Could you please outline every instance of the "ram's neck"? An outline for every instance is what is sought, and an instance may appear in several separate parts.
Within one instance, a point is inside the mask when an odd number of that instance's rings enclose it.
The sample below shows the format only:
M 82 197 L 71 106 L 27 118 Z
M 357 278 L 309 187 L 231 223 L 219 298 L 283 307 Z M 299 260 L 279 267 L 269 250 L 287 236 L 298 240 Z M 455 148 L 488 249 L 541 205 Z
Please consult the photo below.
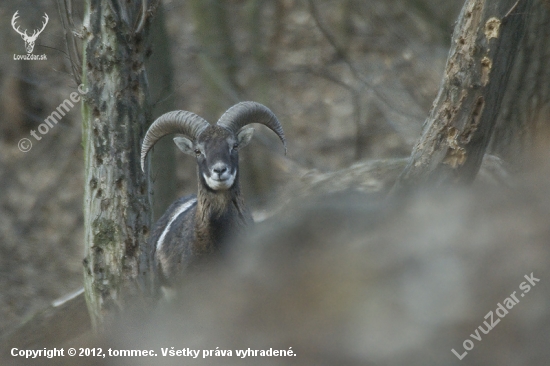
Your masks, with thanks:
M 197 207 L 195 219 L 195 234 L 199 240 L 195 240 L 197 247 L 193 249 L 197 254 L 204 253 L 210 253 L 220 249 L 224 242 L 233 236 L 239 234 L 252 221 L 250 215 L 246 209 L 240 192 L 241 191 L 237 180 L 230 190 L 220 191 L 213 191 L 199 184 L 199 188 L 197 198 Z
M 200 211 L 202 215 L 201 219 L 214 218 L 223 216 L 234 209 L 236 200 L 242 201 L 240 195 L 239 188 L 234 185 L 233 189 L 221 191 L 213 191 L 199 184 L 199 188 L 197 196 L 198 206 L 197 211 Z

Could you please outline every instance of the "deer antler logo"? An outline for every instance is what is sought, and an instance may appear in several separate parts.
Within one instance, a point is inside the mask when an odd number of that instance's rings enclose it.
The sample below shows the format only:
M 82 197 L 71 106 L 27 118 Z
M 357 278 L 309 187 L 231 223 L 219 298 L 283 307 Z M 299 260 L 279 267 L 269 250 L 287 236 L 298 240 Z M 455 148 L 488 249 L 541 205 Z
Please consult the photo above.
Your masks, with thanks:
M 27 35 L 27 30 L 21 32 L 18 25 L 16 28 L 16 20 L 19 16 L 17 10 L 12 18 L 11 24 L 14 30 L 21 35 L 25 43 L 25 47 L 28 54 L 32 53 L 34 48 L 36 39 L 42 32 L 45 28 L 47 24 L 49 19 L 47 14 L 45 12 L 44 16 L 44 21 L 42 25 L 42 29 L 38 30 L 34 30 L 33 34 L 30 36 Z

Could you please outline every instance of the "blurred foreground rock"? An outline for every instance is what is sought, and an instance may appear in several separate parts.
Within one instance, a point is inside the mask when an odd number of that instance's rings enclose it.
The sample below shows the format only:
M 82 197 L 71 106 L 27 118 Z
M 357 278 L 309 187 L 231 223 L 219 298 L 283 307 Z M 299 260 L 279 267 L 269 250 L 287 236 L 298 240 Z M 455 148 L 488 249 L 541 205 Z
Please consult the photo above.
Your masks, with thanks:
M 547 336 L 550 329 L 550 225 L 550 200 L 546 170 L 539 169 L 514 187 L 497 188 L 493 185 L 479 184 L 469 189 L 453 188 L 420 192 L 412 196 L 385 201 L 373 194 L 346 192 L 296 200 L 284 210 L 259 224 L 249 237 L 236 243 L 223 259 L 205 265 L 189 276 L 178 297 L 171 303 L 163 303 L 150 314 L 130 314 L 116 325 L 113 333 L 100 339 L 80 338 L 58 346 L 89 347 L 117 350 L 155 350 L 155 364 L 242 365 L 337 365 L 545 365 L 550 357 Z M 55 364 L 150 365 L 151 357 L 55 358 Z M 296 357 L 239 357 L 236 351 L 248 350 L 292 350 Z M 162 357 L 162 350 L 200 350 L 199 357 Z M 232 351 L 231 356 L 215 357 L 215 350 Z M 212 356 L 203 358 L 202 350 L 212 350 Z

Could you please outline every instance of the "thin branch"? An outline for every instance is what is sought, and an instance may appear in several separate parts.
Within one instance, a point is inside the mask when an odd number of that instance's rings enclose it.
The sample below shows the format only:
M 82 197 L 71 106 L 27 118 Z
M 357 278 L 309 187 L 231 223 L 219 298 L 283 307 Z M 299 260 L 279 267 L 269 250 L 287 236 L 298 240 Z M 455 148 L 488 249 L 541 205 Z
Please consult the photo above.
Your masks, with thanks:
M 72 6 L 72 0 L 64 0 L 68 23 L 71 28 L 73 37 L 71 37 L 73 48 L 73 52 L 76 59 L 77 59 L 76 68 L 80 76 L 82 74 L 81 69 L 82 59 L 78 50 L 80 49 L 76 41 L 75 35 L 77 34 L 75 25 L 73 21 Z
M 313 0 L 308 0 L 310 11 L 316 25 L 332 47 L 333 47 L 337 55 L 348 67 L 355 78 L 365 85 L 364 86 L 373 92 L 374 96 L 388 108 L 399 115 L 406 117 L 411 117 L 423 120 L 424 116 L 412 115 L 406 111 L 402 110 L 400 107 L 395 105 L 392 100 L 388 99 L 378 88 L 364 77 L 357 69 L 349 58 L 345 50 L 338 42 L 332 34 L 324 25 L 322 21 L 318 10 Z M 422 107 L 417 104 L 420 108 Z
M 116 6 L 117 4 L 116 0 L 109 0 L 107 3 L 110 9 L 110 11 L 113 16 L 117 22 L 120 22 L 122 18 L 121 17 L 120 13 L 120 9 Z
M 313 0 L 307 0 L 310 8 L 310 12 L 314 20 L 316 25 L 327 40 L 330 44 L 335 50 L 338 57 L 342 59 L 350 69 L 350 70 L 354 76 L 359 79 L 360 77 L 359 73 L 347 55 L 347 52 L 341 47 L 336 39 L 329 30 L 325 27 L 320 18 L 320 15 L 315 4 Z
M 516 2 L 510 9 L 503 18 L 503 21 L 507 19 L 517 7 L 519 3 L 520 0 L 517 0 Z
M 74 24 L 72 20 L 72 8 L 70 0 L 65 0 L 64 3 L 65 15 L 62 11 L 62 6 L 59 0 L 57 0 L 58 10 L 62 24 L 65 40 L 66 51 L 68 52 L 64 53 L 69 60 L 72 72 L 72 75 L 77 84 L 80 85 L 82 81 L 81 78 L 82 73 L 81 68 L 81 58 L 78 49 L 74 34 Z M 69 36 L 69 32 L 67 32 L 67 27 L 72 27 L 71 36 Z M 74 61 L 72 55 L 76 58 L 77 62 Z M 70 43 L 73 43 L 71 48 Z
M 143 30 L 145 23 L 147 15 L 147 13 L 149 5 L 149 1 L 147 0 L 142 0 L 141 5 L 142 5 L 139 20 L 137 27 L 135 27 L 134 34 L 139 33 Z

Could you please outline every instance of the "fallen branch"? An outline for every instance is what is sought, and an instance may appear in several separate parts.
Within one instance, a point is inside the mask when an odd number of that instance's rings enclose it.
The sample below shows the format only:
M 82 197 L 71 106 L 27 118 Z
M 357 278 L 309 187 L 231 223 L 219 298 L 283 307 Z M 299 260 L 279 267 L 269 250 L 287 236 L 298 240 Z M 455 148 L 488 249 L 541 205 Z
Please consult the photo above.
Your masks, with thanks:
M 91 331 L 91 324 L 84 293 L 84 288 L 79 289 L 79 290 L 51 303 L 51 305 L 37 313 L 2 338 L 1 342 L 0 355 L 10 356 L 10 350 L 14 347 L 21 349 L 31 349 L 60 347 L 66 342 Z

